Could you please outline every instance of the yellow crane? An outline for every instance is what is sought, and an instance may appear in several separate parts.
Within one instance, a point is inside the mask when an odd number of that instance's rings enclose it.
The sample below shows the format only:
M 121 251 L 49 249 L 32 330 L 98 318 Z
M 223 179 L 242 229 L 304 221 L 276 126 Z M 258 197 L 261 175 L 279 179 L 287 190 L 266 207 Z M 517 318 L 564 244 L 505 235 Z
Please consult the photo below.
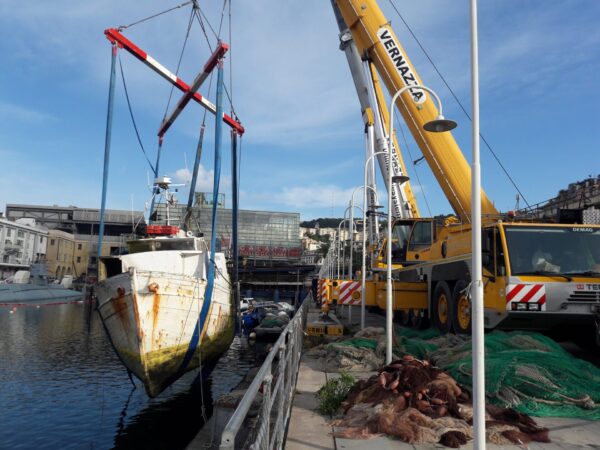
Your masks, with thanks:
M 419 217 L 417 205 L 410 188 L 401 190 L 406 213 L 394 211 L 393 237 L 394 291 L 394 310 L 403 311 L 406 323 L 423 327 L 429 318 L 441 332 L 470 333 L 471 311 L 467 288 L 470 282 L 471 234 L 471 170 L 464 156 L 450 132 L 430 133 L 423 130 L 423 125 L 437 117 L 438 111 L 421 80 L 394 32 L 375 0 L 332 0 L 342 35 L 346 30 L 359 58 L 367 62 L 366 83 L 373 92 L 370 105 L 360 100 L 367 125 L 370 115 L 364 113 L 371 107 L 387 129 L 389 119 L 379 82 L 380 78 L 391 95 L 407 85 L 414 87 L 399 97 L 396 105 L 457 217 L 439 224 L 432 218 Z M 483 191 L 481 195 L 485 323 L 486 328 L 549 329 L 553 327 L 595 325 L 595 338 L 600 340 L 600 226 L 588 224 L 541 223 L 500 214 Z M 368 304 L 385 308 L 385 283 L 374 276 L 367 286 Z M 384 260 L 381 256 L 372 258 L 372 270 L 385 267 Z M 328 297 L 335 299 L 332 280 Z M 395 151 L 402 161 L 398 145 L 394 143 Z M 385 254 L 385 241 L 378 255 Z M 405 173 L 403 162 L 398 171 Z

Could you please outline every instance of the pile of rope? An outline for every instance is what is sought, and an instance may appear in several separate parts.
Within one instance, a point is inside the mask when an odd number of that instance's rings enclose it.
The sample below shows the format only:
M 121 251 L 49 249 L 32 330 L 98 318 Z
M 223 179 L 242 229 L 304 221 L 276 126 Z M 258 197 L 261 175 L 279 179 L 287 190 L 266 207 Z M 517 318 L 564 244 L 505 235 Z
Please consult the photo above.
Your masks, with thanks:
M 336 428 L 334 435 L 343 438 L 366 439 L 384 434 L 394 436 L 410 444 L 439 443 L 452 448 L 458 448 L 472 438 L 472 419 L 473 411 L 468 393 L 464 391 L 454 379 L 437 367 L 432 366 L 428 361 L 420 360 L 408 355 L 380 369 L 378 373 L 367 380 L 361 380 L 353 387 L 342 404 L 344 416 L 333 423 Z M 486 410 L 486 433 L 487 441 L 498 445 L 517 444 L 523 445 L 533 441 L 540 442 L 550 442 L 547 429 L 538 426 L 532 418 L 511 409 L 487 405 Z

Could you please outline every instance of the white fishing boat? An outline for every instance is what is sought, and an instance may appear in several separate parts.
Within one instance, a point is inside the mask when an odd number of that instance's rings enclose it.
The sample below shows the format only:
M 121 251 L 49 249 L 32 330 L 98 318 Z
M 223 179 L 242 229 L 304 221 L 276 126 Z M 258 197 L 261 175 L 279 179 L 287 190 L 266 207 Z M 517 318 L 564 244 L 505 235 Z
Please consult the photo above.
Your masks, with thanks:
M 114 349 L 128 370 L 142 381 L 149 396 L 155 397 L 184 373 L 200 366 L 209 367 L 229 348 L 234 336 L 234 317 L 232 291 L 224 253 L 214 252 L 213 281 L 209 287 L 209 273 L 212 256 L 204 239 L 168 225 L 148 225 L 145 230 L 150 237 L 127 241 L 128 254 L 100 258 L 99 282 L 96 288 L 99 312 Z M 175 203 L 174 195 L 168 191 L 171 181 L 167 176 L 157 180 L 155 186 L 163 191 L 167 200 L 166 207 L 168 217 L 169 205 Z
M 103 213 L 105 206 L 115 78 L 115 65 L 118 48 L 122 48 L 131 53 L 183 92 L 183 96 L 169 116 L 164 118 L 159 130 L 159 148 L 153 168 L 155 180 L 147 230 L 148 237 L 129 241 L 127 255 L 100 258 L 99 271 L 99 282 L 96 289 L 99 313 L 115 350 L 128 370 L 142 380 L 149 396 L 156 396 L 184 373 L 197 367 L 210 367 L 229 347 L 234 337 L 234 301 L 224 254 L 216 251 L 216 223 L 221 165 L 221 141 L 223 121 L 236 131 L 232 135 L 232 188 L 233 196 L 232 233 L 233 265 L 237 266 L 237 138 L 244 130 L 240 123 L 223 112 L 224 91 L 223 58 L 230 46 L 220 41 L 192 85 L 188 85 L 135 45 L 121 33 L 121 29 L 112 28 L 105 31 L 106 36 L 113 46 L 105 147 L 104 175 L 98 248 L 102 249 Z M 210 246 L 200 237 L 171 225 L 172 221 L 188 230 L 192 228 L 190 218 L 199 169 L 204 131 L 204 119 L 198 141 L 185 218 L 180 225 L 176 214 L 171 218 L 170 206 L 177 204 L 170 190 L 171 180 L 158 174 L 163 136 L 187 104 L 204 98 L 197 91 L 213 70 L 217 70 L 216 104 L 200 100 L 201 105 L 215 115 L 215 150 L 213 176 L 213 207 Z M 166 214 L 159 219 L 154 207 L 156 196 L 164 194 Z
M 137 240 L 128 242 L 129 254 L 113 257 L 101 258 L 100 280 L 97 286 L 98 310 L 115 349 L 125 366 L 143 382 L 149 396 L 154 397 L 185 372 L 203 365 L 210 365 L 229 348 L 234 334 L 233 303 L 225 257 L 222 253 L 215 253 L 214 260 L 216 267 L 211 300 L 203 319 L 202 311 L 207 298 L 206 291 L 210 254 L 202 238 L 188 236 L 174 227 L 158 226 L 165 233 L 176 232 L 170 235 Z

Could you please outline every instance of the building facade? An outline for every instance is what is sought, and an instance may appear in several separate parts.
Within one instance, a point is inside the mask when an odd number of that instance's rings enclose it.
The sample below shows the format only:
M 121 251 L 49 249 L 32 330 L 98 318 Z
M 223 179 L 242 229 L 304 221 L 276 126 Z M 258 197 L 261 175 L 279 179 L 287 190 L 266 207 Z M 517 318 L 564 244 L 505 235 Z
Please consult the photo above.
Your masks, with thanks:
M 17 270 L 27 270 L 31 264 L 45 261 L 46 256 L 48 237 L 48 230 L 44 227 L 39 226 L 33 219 L 21 219 L 14 221 L 0 218 L 0 279 L 4 279 L 13 274 Z
M 92 208 L 79 208 L 75 206 L 47 206 L 41 205 L 7 204 L 6 209 L 6 220 L 17 221 L 24 219 L 34 219 L 36 223 L 50 230 L 60 231 L 69 234 L 71 238 L 61 235 L 60 240 L 73 241 L 72 260 L 65 266 L 65 261 L 57 260 L 54 272 L 49 271 L 49 276 L 57 276 L 58 273 L 70 271 L 69 275 L 80 276 L 86 273 L 93 278 L 97 272 L 98 234 L 100 219 L 100 210 Z M 106 209 L 104 216 L 104 234 L 101 255 L 117 254 L 125 248 L 127 240 L 133 236 L 140 226 L 146 226 L 143 211 L 131 211 Z M 57 247 L 54 251 L 58 259 L 59 251 Z M 60 238 L 56 237 L 55 245 Z
M 566 189 L 560 190 L 557 196 L 541 204 L 535 205 L 524 212 L 528 212 L 531 210 L 536 218 L 550 220 L 567 223 L 586 223 L 595 224 L 600 223 L 600 215 L 597 210 L 600 209 L 600 174 L 574 183 L 570 183 Z
M 239 255 L 242 263 L 257 266 L 271 266 L 281 264 L 299 264 L 302 251 L 302 247 L 299 233 L 300 213 L 240 210 L 238 216 L 238 241 Z M 209 245 L 212 228 L 212 205 L 197 200 L 210 197 L 196 193 L 197 202 L 193 209 L 190 221 L 191 231 L 204 234 Z M 232 230 L 232 210 L 223 207 L 224 201 L 218 203 L 216 220 L 217 226 L 217 251 L 221 251 L 230 257 Z M 170 224 L 179 226 L 185 214 L 185 206 L 176 205 L 169 208 Z M 166 224 L 166 208 L 163 203 L 156 206 L 156 224 Z
M 49 277 L 59 279 L 66 275 L 78 276 L 74 263 L 74 258 L 75 240 L 73 234 L 58 230 L 49 230 L 48 235 L 48 242 L 46 262 L 48 274 Z

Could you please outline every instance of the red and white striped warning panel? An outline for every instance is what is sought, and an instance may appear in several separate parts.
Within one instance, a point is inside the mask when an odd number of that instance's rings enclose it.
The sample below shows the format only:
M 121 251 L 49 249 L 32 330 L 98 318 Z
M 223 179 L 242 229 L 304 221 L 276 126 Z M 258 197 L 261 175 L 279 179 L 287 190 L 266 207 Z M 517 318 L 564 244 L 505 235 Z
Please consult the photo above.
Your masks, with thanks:
M 538 283 L 540 284 L 523 284 L 507 285 L 506 305 L 506 309 L 514 311 L 546 311 L 546 292 L 544 284 Z
M 326 299 L 327 279 L 320 279 L 319 281 L 318 294 L 318 299 L 322 302 L 324 302 L 328 299 Z
M 361 302 L 361 297 L 360 293 L 361 283 L 353 281 L 340 281 L 338 299 L 337 303 L 345 305 L 359 305 Z

